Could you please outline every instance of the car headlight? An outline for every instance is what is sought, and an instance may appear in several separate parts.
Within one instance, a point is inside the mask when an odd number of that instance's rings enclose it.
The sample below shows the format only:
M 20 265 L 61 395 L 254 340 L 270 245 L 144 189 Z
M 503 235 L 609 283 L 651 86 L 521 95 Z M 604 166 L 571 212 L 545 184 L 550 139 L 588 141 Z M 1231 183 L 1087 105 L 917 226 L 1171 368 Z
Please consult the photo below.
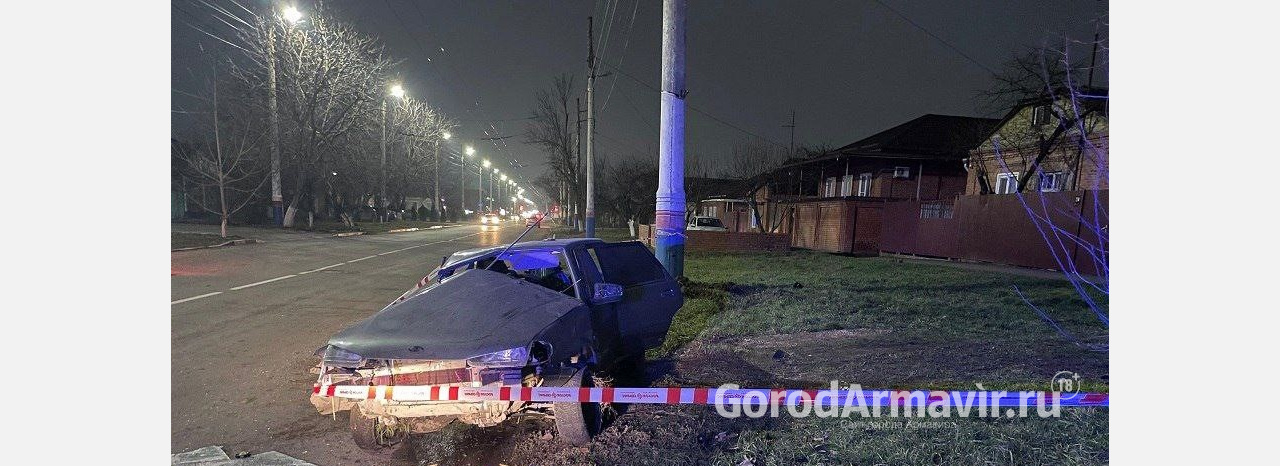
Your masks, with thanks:
M 517 347 L 514 348 L 469 358 L 467 362 L 469 366 L 478 367 L 521 367 L 527 364 L 529 357 L 528 347 Z
M 329 344 L 325 349 L 322 358 L 324 365 L 349 368 L 355 368 L 362 365 L 364 358 L 357 354 Z

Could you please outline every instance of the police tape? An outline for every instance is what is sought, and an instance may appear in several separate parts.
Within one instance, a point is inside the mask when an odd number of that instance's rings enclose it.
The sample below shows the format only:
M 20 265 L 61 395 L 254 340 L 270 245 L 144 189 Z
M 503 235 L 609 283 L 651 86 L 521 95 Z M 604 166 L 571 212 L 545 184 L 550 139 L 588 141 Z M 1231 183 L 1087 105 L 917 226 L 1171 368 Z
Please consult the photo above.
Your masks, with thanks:
M 678 387 L 661 388 L 571 387 L 472 387 L 441 385 L 347 385 L 315 384 L 312 389 L 312 396 L 365 400 L 370 399 L 397 401 L 453 401 L 600 402 L 604 403 L 732 405 L 737 404 L 774 404 L 787 405 L 812 404 L 824 406 L 839 405 L 868 406 L 938 406 L 961 407 L 986 406 L 1047 406 L 1056 404 L 1065 407 L 1109 407 L 1108 393 L 1010 392 L 996 391 L 882 390 L 807 390 L 690 388 Z

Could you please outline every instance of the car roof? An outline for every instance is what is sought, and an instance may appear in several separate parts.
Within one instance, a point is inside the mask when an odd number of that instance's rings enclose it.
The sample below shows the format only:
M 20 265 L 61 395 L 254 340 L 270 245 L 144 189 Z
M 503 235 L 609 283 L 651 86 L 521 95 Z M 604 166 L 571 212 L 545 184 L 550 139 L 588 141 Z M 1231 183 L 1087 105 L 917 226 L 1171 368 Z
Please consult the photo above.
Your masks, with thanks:
M 600 244 L 606 242 L 598 238 L 565 238 L 559 239 L 533 240 L 517 243 L 511 247 L 511 250 L 541 249 L 552 248 L 566 248 L 572 246 L 583 244 Z M 455 252 L 455 254 L 460 254 L 471 256 L 483 255 L 492 251 L 500 251 L 506 248 L 506 245 L 472 249 Z

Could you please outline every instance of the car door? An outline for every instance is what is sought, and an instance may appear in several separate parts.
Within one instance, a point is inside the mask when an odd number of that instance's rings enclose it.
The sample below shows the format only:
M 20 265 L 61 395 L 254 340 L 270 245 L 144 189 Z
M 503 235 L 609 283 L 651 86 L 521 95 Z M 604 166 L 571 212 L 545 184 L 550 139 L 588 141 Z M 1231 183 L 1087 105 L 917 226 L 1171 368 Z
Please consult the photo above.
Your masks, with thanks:
M 671 324 L 672 318 L 683 302 L 678 283 L 669 275 L 649 250 L 640 242 L 630 242 L 593 244 L 580 249 L 578 255 L 579 265 L 588 272 L 584 274 L 584 295 L 588 297 L 595 283 L 612 283 L 623 287 L 622 299 L 614 303 L 594 306 L 607 326 L 616 325 L 616 330 L 611 328 L 602 333 L 618 338 L 621 347 L 626 353 L 631 354 L 661 345 Z

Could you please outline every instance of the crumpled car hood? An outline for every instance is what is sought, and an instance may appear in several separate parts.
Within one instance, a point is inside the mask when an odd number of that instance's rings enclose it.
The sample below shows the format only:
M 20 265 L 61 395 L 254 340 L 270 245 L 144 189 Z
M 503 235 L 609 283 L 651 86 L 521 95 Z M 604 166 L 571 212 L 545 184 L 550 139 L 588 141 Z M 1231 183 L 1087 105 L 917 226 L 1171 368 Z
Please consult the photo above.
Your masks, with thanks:
M 340 332 L 329 340 L 330 344 L 370 359 L 463 359 L 531 344 L 546 329 L 565 316 L 576 311 L 586 314 L 585 304 L 568 296 L 529 282 L 486 270 L 466 270 L 426 289 L 400 303 L 395 304 Z

